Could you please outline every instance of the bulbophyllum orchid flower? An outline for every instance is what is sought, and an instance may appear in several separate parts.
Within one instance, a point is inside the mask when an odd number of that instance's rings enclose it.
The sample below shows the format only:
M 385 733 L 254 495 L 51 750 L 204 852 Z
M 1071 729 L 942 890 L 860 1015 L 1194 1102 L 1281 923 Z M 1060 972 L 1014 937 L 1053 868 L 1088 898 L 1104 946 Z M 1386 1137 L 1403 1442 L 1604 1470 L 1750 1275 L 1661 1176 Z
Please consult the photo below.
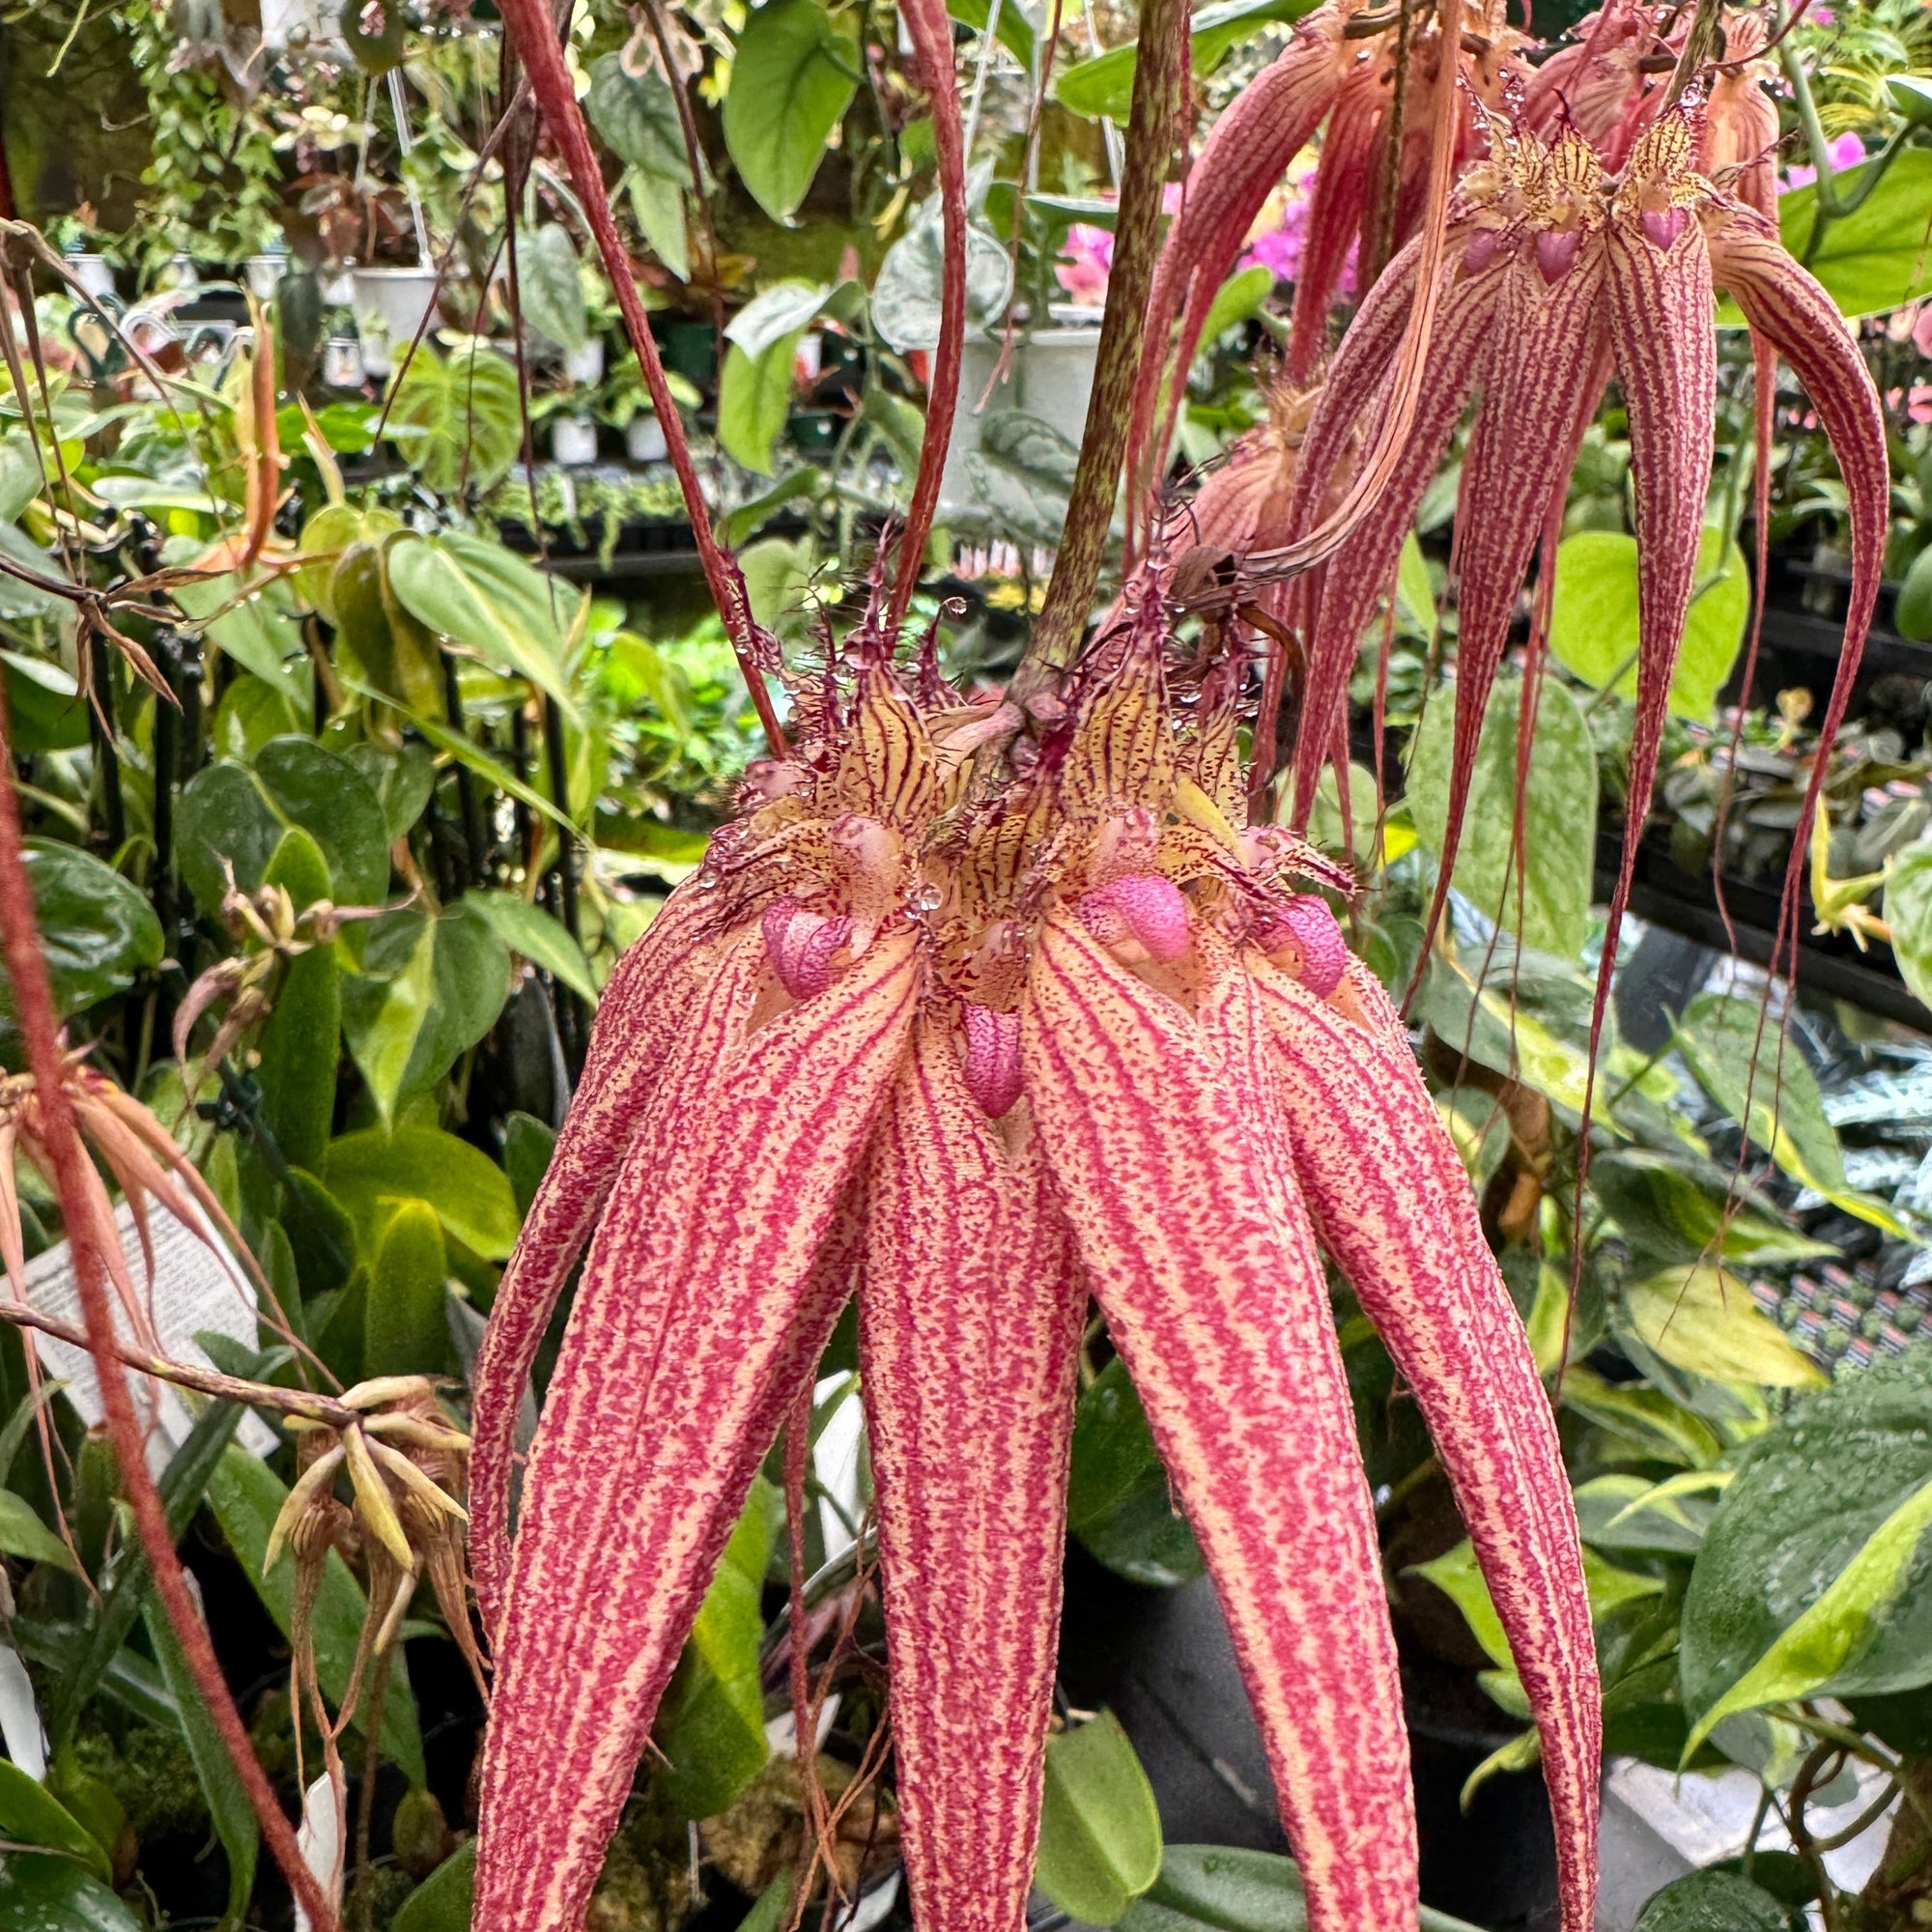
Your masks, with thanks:
M 1448 838 L 1439 877 L 1449 879 L 1482 717 L 1531 556 L 1562 493 L 1581 439 L 1614 373 L 1628 409 L 1640 582 L 1637 695 L 1620 912 L 1653 781 L 1671 676 L 1691 597 L 1712 464 L 1716 395 L 1715 293 L 1727 292 L 1746 315 L 1764 363 L 1782 355 L 1805 384 L 1847 485 L 1854 580 L 1843 652 L 1823 728 L 1827 744 L 1840 722 L 1878 591 L 1887 531 L 1888 469 L 1881 406 L 1854 336 L 1823 288 L 1784 250 L 1770 220 L 1695 170 L 1703 112 L 1690 100 L 1652 121 L 1614 174 L 1579 134 L 1551 143 L 1492 118 L 1491 157 L 1459 184 L 1429 360 L 1404 463 L 1391 489 L 1332 559 L 1291 591 L 1310 638 L 1308 679 L 1294 771 L 1295 822 L 1305 822 L 1322 762 L 1331 753 L 1360 636 L 1394 569 L 1418 501 L 1473 393 L 1481 395 L 1463 467 L 1459 507 L 1460 621 Z M 1393 263 L 1345 336 L 1304 441 L 1296 482 L 1306 522 L 1371 399 L 1392 387 L 1391 362 L 1415 288 L 1414 251 Z
M 1440 34 L 1434 22 L 1419 17 L 1408 52 L 1393 208 L 1387 208 L 1387 150 L 1397 71 L 1398 10 L 1372 10 L 1364 0 L 1330 0 L 1297 25 L 1286 48 L 1222 114 L 1189 172 L 1182 201 L 1165 239 L 1145 323 L 1150 342 L 1165 346 L 1176 322 L 1179 327 L 1171 357 L 1150 356 L 1143 369 L 1129 439 L 1129 503 L 1139 500 L 1149 467 L 1170 439 L 1175 412 L 1216 294 L 1244 245 L 1255 217 L 1296 155 L 1325 127 L 1298 270 L 1287 368 L 1294 383 L 1306 383 L 1323 349 L 1327 322 L 1351 247 L 1366 270 L 1382 235 L 1398 244 L 1413 233 L 1423 212 L 1438 90 Z M 1503 7 L 1491 0 L 1457 37 L 1466 95 L 1458 107 L 1457 162 L 1479 151 L 1472 101 L 1499 104 L 1525 79 L 1524 38 L 1505 23 Z M 1163 366 L 1168 371 L 1165 408 L 1160 396 Z
M 623 963 L 598 1015 L 587 1072 L 497 1299 L 476 1374 L 471 1504 L 475 1580 L 498 1667 L 484 1762 L 475 1914 L 494 1932 L 578 1925 L 677 1655 L 757 1468 L 854 1294 L 875 1474 L 898 1800 L 914 1912 L 924 1932 L 1017 1932 L 1033 1872 L 1055 1647 L 1077 1347 L 1091 1296 L 1130 1371 L 1226 1609 L 1319 1932 L 1400 1932 L 1418 1918 L 1406 1740 L 1376 1534 L 1323 1272 L 1323 1250 L 1345 1270 L 1432 1424 L 1536 1713 L 1561 1852 L 1566 1932 L 1592 1924 L 1601 1716 L 1580 1548 L 1549 1405 L 1482 1230 L 1471 1189 L 1391 1007 L 1312 886 L 1345 881 L 1285 831 L 1247 830 L 1231 677 L 1171 694 L 1163 601 L 1147 577 L 1032 737 L 1010 705 L 962 703 L 925 663 L 895 669 L 883 627 L 868 627 L 798 712 L 792 757 L 755 772 L 736 819 Z M 537 1344 L 592 1223 L 588 1256 L 527 1467 L 514 1545 L 505 1532 L 515 1417 Z

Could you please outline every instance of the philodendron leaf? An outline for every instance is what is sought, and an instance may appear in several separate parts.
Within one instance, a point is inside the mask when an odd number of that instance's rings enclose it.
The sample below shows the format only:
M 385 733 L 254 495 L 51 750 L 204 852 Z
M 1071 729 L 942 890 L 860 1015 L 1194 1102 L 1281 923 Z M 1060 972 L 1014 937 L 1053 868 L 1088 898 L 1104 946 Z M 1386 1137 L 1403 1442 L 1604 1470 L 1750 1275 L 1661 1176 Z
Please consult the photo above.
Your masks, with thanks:
M 1155 1884 L 1132 1905 L 1122 1923 L 1124 1932 L 1195 1932 L 1204 1926 L 1217 1932 L 1307 1932 L 1308 1918 L 1302 1881 L 1294 1861 L 1278 1854 L 1216 1845 L 1182 1844 L 1167 1846 Z M 1476 1932 L 1476 1928 L 1425 1906 L 1419 1912 L 1421 1932 Z
M 433 917 L 410 908 L 386 915 L 363 930 L 359 970 L 346 977 L 341 987 L 342 1031 L 384 1119 L 393 1119 L 398 1102 L 434 1085 L 494 1024 L 509 990 L 509 956 L 490 918 L 465 899 Z
M 70 1858 L 14 1851 L 0 1860 L 0 1932 L 142 1932 L 142 1923 L 101 1879 Z
M 25 841 L 25 862 L 57 1011 L 64 1018 L 128 987 L 140 974 L 158 966 L 163 951 L 162 932 L 147 898 L 134 884 L 78 847 L 32 838 Z M 11 1015 L 11 991 L 0 968 L 0 1014 Z
M 636 75 L 627 71 L 622 53 L 611 51 L 590 65 L 591 87 L 585 104 L 589 119 L 615 155 L 642 175 L 684 187 L 691 183 L 690 165 L 675 97 L 661 69 L 654 64 Z
M 211 917 L 217 915 L 232 872 L 235 884 L 246 893 L 257 889 L 288 828 L 301 826 L 316 842 L 329 866 L 334 902 L 344 905 L 374 905 L 385 898 L 389 875 L 387 826 L 381 803 L 371 783 L 352 762 L 305 737 L 291 735 L 272 739 L 259 750 L 251 767 L 223 760 L 206 767 L 183 789 L 177 808 L 175 841 L 177 861 L 200 909 Z
M 1135 1582 L 1160 1586 L 1179 1585 L 1203 1575 L 1203 1560 L 1185 1520 L 1173 1509 L 1168 1476 L 1124 1363 L 1117 1356 L 1082 1394 L 1076 1410 L 1068 1497 L 1068 1529 L 1103 1565 Z
M 294 1566 L 286 1556 L 265 1577 L 263 1568 L 270 1533 L 288 1497 L 288 1489 L 261 1460 L 239 1444 L 226 1450 L 208 1485 L 207 1497 L 220 1529 L 278 1628 L 287 1635 L 293 1610 Z M 330 1550 L 311 1623 L 318 1677 L 331 1704 L 338 1704 L 346 1691 L 368 1609 L 366 1598 L 338 1553 Z M 384 1750 L 413 1785 L 427 1782 L 422 1744 L 406 1661 L 399 1645 L 394 1656 L 383 1722 Z
M 565 352 L 577 352 L 588 340 L 589 328 L 576 248 L 568 230 L 555 221 L 542 224 L 523 242 L 520 251 L 519 287 L 526 320 L 547 339 Z
M 1845 316 L 1855 317 L 1893 310 L 1932 290 L 1932 261 L 1923 245 L 1928 222 L 1932 217 L 1932 153 L 1914 146 L 1890 156 L 1883 176 L 1851 214 L 1833 217 L 1815 251 L 1809 247 L 1816 217 L 1817 188 L 1811 184 L 1779 196 L 1778 216 L 1784 245 L 1820 280 Z M 1833 187 L 1840 197 L 1860 194 L 1869 172 L 1881 165 L 1874 159 L 1835 176 Z
M 1690 1471 L 1655 1483 L 1639 1475 L 1614 1472 L 1578 1485 L 1574 1493 L 1582 1538 L 1594 1548 L 1693 1555 L 1702 1544 L 1719 1497 L 1732 1480 L 1728 1470 Z
M 1558 681 L 1541 680 L 1524 806 L 1521 906 L 1513 859 L 1519 726 L 1523 686 L 1520 679 L 1499 679 L 1485 717 L 1454 878 L 1456 891 L 1527 948 L 1566 959 L 1579 955 L 1587 934 L 1595 843 L 1596 761 L 1589 730 L 1574 698 Z M 1421 843 L 1439 856 L 1445 840 L 1454 706 L 1444 701 L 1430 703 L 1417 736 L 1406 794 Z
M 773 474 L 773 448 L 786 422 L 790 405 L 794 359 L 804 331 L 800 330 L 774 339 L 754 356 L 734 342 L 728 347 L 720 379 L 717 433 L 724 450 L 746 469 L 764 475 Z
M 1691 1374 L 1718 1380 L 1794 1388 L 1817 1387 L 1829 1379 L 1754 1303 L 1747 1284 L 1721 1268 L 1697 1264 L 1668 1269 L 1624 1287 L 1623 1312 L 1637 1339 L 1663 1362 Z
M 1691 1872 L 1651 1896 L 1638 1918 L 1633 1932 L 1790 1932 L 1791 1915 L 1777 1899 L 1736 1873 L 1710 1870 Z
M 1690 1000 L 1679 1019 L 1676 1044 L 1703 1089 L 1784 1172 L 1848 1212 L 1901 1239 L 1912 1236 L 1889 1208 L 1847 1185 L 1841 1150 L 1825 1112 L 1816 1079 L 1796 1044 L 1788 1040 L 1775 1018 L 1762 1020 L 1758 1003 L 1738 996 L 1704 993 Z
M 724 143 L 747 189 L 773 219 L 787 223 L 806 193 L 863 75 L 855 14 L 833 15 L 816 0 L 770 0 L 751 13 L 739 37 L 723 115 Z
M 1127 1735 L 1111 1713 L 1103 1712 L 1092 1721 L 1049 1739 L 1036 1876 L 1039 1889 L 1070 1917 L 1093 1924 L 1117 1924 L 1159 1875 L 1162 1852 L 1161 1824 L 1152 1792 Z
M 1550 619 L 1549 649 L 1565 668 L 1599 690 L 1613 680 L 1619 696 L 1634 696 L 1638 631 L 1638 559 L 1635 539 L 1619 532 L 1582 530 L 1565 539 L 1559 547 Z M 1707 724 L 1713 722 L 1717 696 L 1729 674 L 1741 647 L 1749 606 L 1749 568 L 1741 551 L 1716 528 L 1702 532 L 1692 599 L 1670 688 L 1671 714 Z
M 328 1190 L 353 1218 L 365 1254 L 374 1252 L 383 1227 L 402 1201 L 426 1201 L 435 1210 L 446 1234 L 487 1260 L 506 1260 L 515 1241 L 520 1220 L 507 1176 L 479 1150 L 438 1128 L 409 1124 L 388 1135 L 373 1129 L 341 1137 L 331 1144 L 323 1176 Z
M 1697 1737 L 1730 1712 L 1803 1696 L 1886 1695 L 1932 1682 L 1932 1354 L 1920 1350 L 1874 1365 L 1801 1400 L 1746 1450 L 1698 1553 L 1684 1605 L 1680 1665 L 1685 1706 L 1698 1718 Z
M 594 1008 L 599 994 L 581 945 L 559 922 L 516 893 L 493 892 L 469 895 L 466 902 L 476 904 L 506 947 L 545 971 Z
M 772 1548 L 778 1493 L 759 1478 L 705 1596 L 664 1705 L 655 1739 L 668 1764 L 662 1783 L 665 1797 L 684 1818 L 712 1817 L 728 1808 L 768 1758 L 758 1655 L 762 1635 L 761 1590 Z
M 385 1225 L 374 1256 L 364 1313 L 363 1374 L 370 1377 L 442 1373 L 448 1367 L 447 1262 L 439 1215 L 428 1201 L 413 1199 L 402 1202 Z

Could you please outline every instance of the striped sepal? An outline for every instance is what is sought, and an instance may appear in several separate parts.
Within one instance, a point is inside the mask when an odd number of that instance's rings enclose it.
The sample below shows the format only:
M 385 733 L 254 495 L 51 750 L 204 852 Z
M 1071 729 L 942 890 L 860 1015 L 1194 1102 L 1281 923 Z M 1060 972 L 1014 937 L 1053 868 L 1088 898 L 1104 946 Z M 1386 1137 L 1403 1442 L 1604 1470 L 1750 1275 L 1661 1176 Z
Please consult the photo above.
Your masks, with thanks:
M 1594 1917 L 1601 1719 L 1599 1683 L 1577 1523 L 1551 1409 L 1521 1326 L 1487 1244 L 1467 1176 L 1406 1045 L 1371 1033 L 1252 955 L 1253 982 L 1265 1005 L 1295 1168 L 1323 1243 L 1337 1259 L 1420 1405 L 1467 1525 L 1536 1716 L 1558 1839 L 1564 1932 L 1589 1932 Z
M 1609 345 L 1604 317 L 1602 250 L 1586 242 L 1551 285 L 1533 246 L 1523 246 L 1503 270 L 1494 322 L 1495 343 L 1464 462 L 1458 515 L 1459 575 L 1454 731 L 1444 839 L 1428 930 L 1436 926 L 1453 873 L 1485 714 L 1530 560 L 1555 497 L 1567 481 L 1584 432 L 1597 412 L 1609 374 Z M 1481 908 L 1496 918 L 1498 906 Z
M 1360 242 L 1364 212 L 1372 200 L 1372 171 L 1383 159 L 1382 134 L 1388 97 L 1377 60 L 1362 63 L 1343 83 L 1325 131 L 1306 224 L 1306 243 L 1296 270 L 1291 332 L 1285 366 L 1293 383 L 1306 384 L 1325 346 L 1328 319 L 1350 249 Z
M 618 962 L 598 1007 L 582 1081 L 497 1291 L 474 1371 L 472 1454 L 469 1482 L 469 1553 L 485 1631 L 495 1640 L 509 1565 L 508 1513 L 516 1421 L 529 1374 L 565 1281 L 585 1246 L 646 1106 L 656 1091 L 675 1033 L 687 1025 L 699 976 L 715 963 L 705 945 L 704 899 L 688 887 L 671 896 L 648 929 Z
M 1060 1602 L 1065 1502 L 1078 1343 L 1086 1297 L 1070 1277 L 1063 1224 L 1044 1202 L 1041 1164 L 1021 1108 L 997 1130 L 968 1094 L 952 1031 L 927 1020 L 867 1157 L 867 1254 L 860 1299 L 863 1381 L 876 1486 L 890 1657 L 892 1718 L 904 1858 L 921 1932 L 1017 1932 L 1034 1861 Z
M 1378 601 L 1393 581 L 1400 554 L 1422 497 L 1489 358 L 1501 276 L 1494 269 L 1478 275 L 1465 274 L 1452 256 L 1436 309 L 1435 331 L 1409 434 L 1395 473 L 1378 503 L 1322 569 L 1294 759 L 1294 829 L 1305 829 L 1322 764 L 1336 742 L 1361 637 Z M 1371 427 L 1387 408 L 1394 374 L 1384 381 L 1380 402 L 1367 416 Z M 1361 404 L 1339 391 L 1336 410 L 1352 412 Z M 1320 522 L 1319 507 L 1307 521 Z
M 819 1261 L 857 1160 L 903 1057 L 923 973 L 914 933 L 904 929 L 878 940 L 836 986 L 763 1026 L 741 1050 L 654 1110 L 624 1167 L 589 1261 L 530 1461 L 485 1754 L 475 1913 L 495 1932 L 546 1932 L 578 1924 L 662 1691 L 784 1401 L 798 1386 L 801 1324 L 828 1326 Z M 662 1120 L 675 1134 L 661 1148 L 649 1131 Z
M 1287 1190 L 1287 1167 L 1272 1134 L 1255 1131 L 1274 1105 L 1247 1052 L 1221 1057 L 1185 1010 L 1130 975 L 1065 914 L 1051 914 L 1040 931 L 1022 1013 L 1026 1087 L 1080 1264 L 1103 1308 L 1215 1580 L 1264 1740 L 1290 1836 L 1302 1865 L 1313 1932 L 1412 1932 L 1417 1915 L 1415 1849 L 1406 1746 L 1375 1529 L 1318 1255 Z

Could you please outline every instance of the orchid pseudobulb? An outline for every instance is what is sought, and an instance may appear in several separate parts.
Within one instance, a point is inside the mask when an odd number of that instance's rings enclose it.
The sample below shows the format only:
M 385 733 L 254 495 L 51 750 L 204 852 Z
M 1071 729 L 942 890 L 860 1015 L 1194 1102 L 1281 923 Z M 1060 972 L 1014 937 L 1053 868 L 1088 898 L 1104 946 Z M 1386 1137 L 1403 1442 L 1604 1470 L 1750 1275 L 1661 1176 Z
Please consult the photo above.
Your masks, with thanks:
M 800 703 L 797 750 L 749 781 L 742 811 L 625 962 L 598 1018 L 590 1067 L 499 1296 L 477 1374 L 472 1504 L 477 1582 L 498 1664 L 484 1773 L 477 1916 L 496 1932 L 576 1926 L 684 1637 L 760 1462 L 855 1293 L 874 1465 L 903 1846 L 916 1916 L 925 1932 L 1016 1932 L 1031 1878 L 1049 1714 L 1077 1347 L 1091 1295 L 1127 1364 L 1226 1608 L 1319 1932 L 1395 1932 L 1417 1921 L 1415 1845 L 1402 1707 L 1376 1536 L 1323 1274 L 1323 1250 L 1345 1269 L 1434 1427 L 1536 1711 L 1562 1854 L 1567 1932 L 1591 1924 L 1600 1716 L 1581 1555 L 1549 1406 L 1481 1229 L 1469 1186 L 1382 991 L 1348 954 L 1320 886 L 1343 879 L 1287 833 L 1235 830 L 1244 794 L 1230 677 L 1173 697 L 1160 601 L 1146 579 L 1076 672 L 1059 722 L 1019 739 L 1011 707 L 961 701 L 924 662 L 900 669 L 875 616 Z M 602 1209 L 526 1478 L 515 1544 L 505 1541 L 514 1413 L 566 1270 Z

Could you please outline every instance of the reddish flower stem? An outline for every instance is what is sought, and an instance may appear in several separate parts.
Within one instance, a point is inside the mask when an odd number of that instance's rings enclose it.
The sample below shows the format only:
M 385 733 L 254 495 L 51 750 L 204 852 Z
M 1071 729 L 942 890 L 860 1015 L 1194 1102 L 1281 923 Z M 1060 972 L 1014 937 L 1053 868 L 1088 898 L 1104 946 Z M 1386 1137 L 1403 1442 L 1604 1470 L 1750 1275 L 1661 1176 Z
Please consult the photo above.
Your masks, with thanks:
M 888 632 L 895 632 L 903 621 L 920 576 L 921 565 L 934 517 L 958 398 L 966 319 L 966 262 L 968 247 L 965 159 L 951 22 L 942 0 L 908 0 L 902 14 L 923 69 L 931 103 L 943 217 L 944 252 L 940 331 L 932 368 L 921 457 L 888 611 Z
M 1092 394 L 1062 539 L 1050 584 L 1024 662 L 1013 679 L 1012 696 L 1023 702 L 1073 662 L 1086 629 L 1126 456 L 1134 391 L 1147 352 L 1146 314 L 1159 245 L 1163 192 L 1179 124 L 1187 51 L 1187 0 L 1141 0 L 1137 58 L 1112 262 Z
M 4 697 L 0 700 L 0 942 L 16 1013 L 37 1093 L 110 1439 L 156 1591 L 273 1857 L 318 1932 L 335 1932 L 336 1917 L 301 1855 L 293 1831 L 256 1757 L 187 1585 L 146 1459 L 144 1437 L 120 1359 L 86 1169 L 86 1154 L 64 1079 L 64 1056 L 25 867 Z
M 615 221 L 582 110 L 578 105 L 548 0 L 500 0 L 499 13 L 526 71 L 542 117 L 556 142 L 599 250 L 666 439 L 709 586 L 743 671 L 772 753 L 783 756 L 788 747 L 764 682 L 765 670 L 775 668 L 769 645 L 753 618 L 747 589 L 734 556 L 717 541 L 688 441 Z

